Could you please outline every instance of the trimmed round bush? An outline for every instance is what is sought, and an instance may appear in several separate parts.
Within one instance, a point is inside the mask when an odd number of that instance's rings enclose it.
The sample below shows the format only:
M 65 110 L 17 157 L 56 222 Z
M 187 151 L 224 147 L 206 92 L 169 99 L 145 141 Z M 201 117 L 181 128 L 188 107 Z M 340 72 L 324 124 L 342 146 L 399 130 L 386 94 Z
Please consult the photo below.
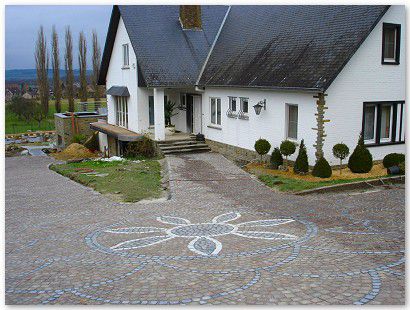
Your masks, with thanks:
M 294 172 L 298 174 L 305 173 L 307 173 L 309 170 L 308 158 L 306 149 L 303 138 L 302 140 L 299 148 L 299 152 L 293 168 Z
M 339 143 L 335 145 L 334 145 L 332 150 L 333 152 L 334 157 L 338 158 L 340 161 L 340 165 L 339 169 L 340 171 L 340 175 L 342 172 L 342 163 L 345 158 L 347 158 L 350 152 L 350 151 L 347 145 L 343 143 Z
M 271 147 L 271 144 L 265 139 L 259 138 L 255 143 L 254 147 L 256 151 L 261 157 L 261 162 L 262 160 L 262 156 L 268 153 Z
M 282 155 L 286 157 L 292 155 L 296 150 L 296 145 L 294 142 L 287 140 L 286 140 L 282 142 L 280 146 L 280 151 Z
M 312 175 L 318 177 L 323 178 L 327 178 L 331 177 L 332 174 L 332 170 L 327 160 L 323 157 L 321 157 L 316 163 L 312 171 Z
M 98 136 L 98 132 L 94 132 L 92 136 L 91 136 L 85 141 L 84 146 L 88 148 L 88 149 L 92 151 L 96 151 L 99 150 L 99 143 Z
M 124 153 L 124 157 L 131 158 L 142 156 L 147 158 L 151 158 L 155 156 L 155 149 L 154 144 L 152 140 L 144 136 L 142 139 L 130 142 L 128 144 Z
M 405 161 L 405 154 L 399 153 L 390 153 L 383 158 L 383 165 L 385 168 L 389 168 L 393 166 L 398 166 L 400 163 Z
M 280 168 L 278 167 L 282 165 L 283 165 L 283 158 L 281 153 L 279 149 L 279 148 L 275 147 L 273 151 L 270 158 L 271 168 L 276 169 Z
M 356 147 L 350 157 L 348 162 L 348 166 L 350 170 L 354 173 L 366 173 L 370 171 L 372 169 L 373 165 L 373 159 L 371 154 L 367 148 L 365 147 L 362 135 L 360 135 L 358 143 Z

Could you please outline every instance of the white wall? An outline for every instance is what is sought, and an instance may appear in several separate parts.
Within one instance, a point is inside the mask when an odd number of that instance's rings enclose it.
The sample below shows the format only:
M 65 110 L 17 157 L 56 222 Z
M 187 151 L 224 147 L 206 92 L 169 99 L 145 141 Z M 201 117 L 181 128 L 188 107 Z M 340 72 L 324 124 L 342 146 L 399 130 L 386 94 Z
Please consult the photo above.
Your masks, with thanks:
M 139 130 L 138 121 L 138 109 L 137 107 L 138 99 L 137 60 L 122 18 L 120 19 L 110 61 L 106 79 L 106 86 L 107 90 L 112 86 L 126 86 L 130 94 L 128 101 L 128 129 L 136 132 Z M 108 118 L 108 124 L 115 124 L 115 112 L 114 97 L 107 94 Z M 129 44 L 129 69 L 122 69 L 123 64 L 122 44 Z
M 332 156 L 332 148 L 334 144 L 341 142 L 346 143 L 352 152 L 357 142 L 358 136 L 362 128 L 362 122 L 363 102 L 370 101 L 392 101 L 405 100 L 405 43 L 405 11 L 404 6 L 392 6 L 386 13 L 362 45 L 328 89 L 326 101 L 329 108 L 324 116 L 332 121 L 326 124 L 327 136 L 324 149 L 326 158 L 333 164 L 337 164 L 337 160 Z M 382 22 L 401 24 L 401 40 L 400 65 L 381 65 L 382 45 Z M 405 144 L 384 146 L 368 147 L 373 156 L 374 160 L 382 159 L 387 153 L 396 152 L 405 152 Z
M 298 105 L 298 144 L 303 138 L 307 147 L 308 155 L 310 164 L 313 165 L 315 161 L 313 144 L 316 138 L 316 132 L 311 129 L 315 124 L 315 100 L 313 97 L 314 93 L 289 92 L 233 88 L 206 88 L 205 92 L 202 97 L 203 129 L 206 138 L 216 141 L 251 150 L 254 150 L 254 144 L 257 139 L 262 138 L 266 139 L 272 144 L 270 154 L 274 147 L 279 147 L 281 142 L 287 138 L 286 123 L 286 104 L 293 104 Z M 226 113 L 229 106 L 229 100 L 228 96 L 237 96 L 237 111 L 239 108 L 239 97 L 249 97 L 249 120 L 235 119 L 227 117 Z M 221 98 L 222 113 L 221 114 L 221 130 L 208 127 L 210 124 L 210 97 L 216 97 Z M 266 98 L 266 110 L 262 110 L 260 115 L 256 115 L 253 105 Z M 294 160 L 297 155 L 298 149 L 290 159 Z

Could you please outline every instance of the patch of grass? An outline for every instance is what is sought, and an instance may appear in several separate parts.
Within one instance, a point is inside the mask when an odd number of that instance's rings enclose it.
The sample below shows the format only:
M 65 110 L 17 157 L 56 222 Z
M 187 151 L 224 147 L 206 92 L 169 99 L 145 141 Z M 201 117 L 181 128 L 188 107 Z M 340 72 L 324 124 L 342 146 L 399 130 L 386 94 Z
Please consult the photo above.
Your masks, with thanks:
M 338 184 L 349 183 L 357 181 L 369 180 L 375 178 L 363 178 L 349 179 L 341 180 L 341 179 L 315 182 L 298 179 L 291 178 L 287 178 L 282 176 L 276 175 L 259 175 L 258 178 L 269 187 L 274 188 L 280 191 L 289 192 L 295 192 L 327 186 L 335 185 Z
M 117 195 L 125 202 L 136 202 L 144 199 L 157 198 L 161 197 L 162 190 L 161 183 L 161 167 L 158 161 L 154 160 L 146 160 L 137 163 L 127 160 L 123 161 L 115 161 L 111 162 L 97 161 L 87 161 L 78 163 L 56 164 L 49 167 L 58 173 L 86 186 L 88 186 L 103 194 Z
M 17 115 L 10 111 L 6 104 L 5 113 L 5 134 L 22 133 L 26 132 L 29 130 L 33 131 L 50 130 L 54 130 L 55 127 L 54 122 L 55 105 L 54 100 L 50 100 L 49 105 L 49 112 L 47 118 L 43 119 L 39 127 L 38 122 L 34 121 L 28 123 L 23 120 L 20 120 Z M 62 99 L 61 105 L 62 107 L 62 112 L 68 111 L 68 103 L 67 99 Z M 77 112 L 80 107 L 78 103 L 81 101 L 79 99 L 75 99 L 75 108 Z M 100 100 L 105 102 L 101 104 L 102 108 L 106 106 L 105 99 Z M 92 97 L 89 101 L 93 101 Z

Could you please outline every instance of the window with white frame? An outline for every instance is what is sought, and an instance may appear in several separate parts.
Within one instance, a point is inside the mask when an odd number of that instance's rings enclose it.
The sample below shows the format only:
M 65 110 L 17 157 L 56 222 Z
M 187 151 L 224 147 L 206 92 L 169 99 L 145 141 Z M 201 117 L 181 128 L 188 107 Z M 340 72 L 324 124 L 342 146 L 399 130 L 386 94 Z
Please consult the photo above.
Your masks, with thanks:
M 237 108 L 237 99 L 238 98 L 229 96 L 229 108 L 232 112 L 236 112 Z
M 211 99 L 210 97 L 210 108 L 211 120 L 211 124 L 216 125 L 221 125 L 221 99 L 212 97 Z
M 384 102 L 365 102 L 363 108 L 363 114 L 362 127 L 364 142 L 368 145 L 372 146 L 396 143 L 404 143 L 404 138 L 403 134 L 404 130 L 404 125 L 403 121 L 404 117 L 404 101 L 398 101 L 388 102 L 382 101 Z
M 240 109 L 244 114 L 248 113 L 248 103 L 249 99 L 244 97 L 240 97 Z
M 298 128 L 298 107 L 297 105 L 287 104 L 287 137 L 288 139 L 297 140 Z
M 382 64 L 390 64 L 395 65 L 399 64 L 400 56 L 400 36 L 401 26 L 398 24 L 383 23 L 382 48 Z
M 129 46 L 128 44 L 124 44 L 122 45 L 123 49 L 123 66 L 124 68 L 128 68 L 129 66 Z
M 117 96 L 116 99 L 115 103 L 116 113 L 116 125 L 120 126 L 121 127 L 128 128 L 128 110 L 127 97 L 119 96 Z

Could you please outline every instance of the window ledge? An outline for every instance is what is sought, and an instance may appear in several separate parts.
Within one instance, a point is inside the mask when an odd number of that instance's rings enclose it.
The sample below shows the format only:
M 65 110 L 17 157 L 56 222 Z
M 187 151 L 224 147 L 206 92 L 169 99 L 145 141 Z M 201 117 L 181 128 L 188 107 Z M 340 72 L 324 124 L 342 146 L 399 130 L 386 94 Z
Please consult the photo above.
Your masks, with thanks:
M 207 125 L 208 128 L 217 129 L 218 130 L 222 130 L 222 127 L 215 125 Z
M 366 147 L 372 147 L 385 146 L 392 145 L 405 144 L 405 141 L 397 141 L 393 142 L 389 142 L 373 143 L 365 144 Z

